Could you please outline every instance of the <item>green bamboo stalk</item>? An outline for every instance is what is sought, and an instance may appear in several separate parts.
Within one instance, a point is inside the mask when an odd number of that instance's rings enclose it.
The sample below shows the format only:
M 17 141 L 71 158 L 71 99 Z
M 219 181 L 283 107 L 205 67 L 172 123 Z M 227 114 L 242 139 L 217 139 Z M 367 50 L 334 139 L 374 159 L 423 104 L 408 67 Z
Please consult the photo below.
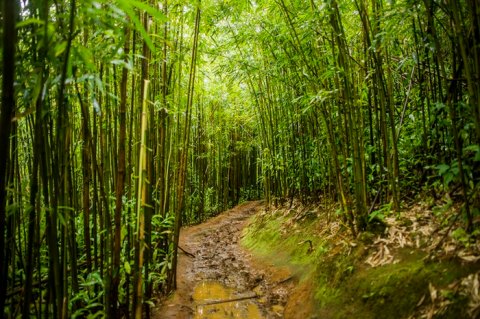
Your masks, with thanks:
M 138 319 L 142 318 L 143 298 L 143 284 L 142 273 L 144 260 L 145 220 L 144 213 L 147 195 L 146 193 L 147 189 L 146 177 L 147 165 L 147 160 L 146 156 L 147 152 L 146 137 L 148 126 L 148 120 L 147 103 L 149 80 L 144 80 L 144 85 L 142 109 L 141 120 L 141 131 L 138 174 L 137 212 L 137 220 L 136 257 L 136 265 L 134 301 L 134 317 Z

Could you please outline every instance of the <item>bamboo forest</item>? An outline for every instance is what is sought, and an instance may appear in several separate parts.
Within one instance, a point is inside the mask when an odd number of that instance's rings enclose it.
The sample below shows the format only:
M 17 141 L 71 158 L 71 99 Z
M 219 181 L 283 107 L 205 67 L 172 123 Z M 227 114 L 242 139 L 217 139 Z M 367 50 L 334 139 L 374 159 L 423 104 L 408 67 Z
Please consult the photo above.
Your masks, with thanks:
M 1 0 L 0 209 L 0 318 L 473 318 L 480 318 L 480 4 L 477 0 Z

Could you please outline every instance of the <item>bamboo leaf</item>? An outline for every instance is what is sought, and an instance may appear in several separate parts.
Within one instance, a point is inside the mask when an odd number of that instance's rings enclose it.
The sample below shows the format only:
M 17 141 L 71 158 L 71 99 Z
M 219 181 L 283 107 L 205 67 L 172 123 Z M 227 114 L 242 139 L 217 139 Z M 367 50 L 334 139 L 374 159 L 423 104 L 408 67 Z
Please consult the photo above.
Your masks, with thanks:
M 153 17 L 161 22 L 167 21 L 167 18 L 162 12 L 147 4 L 139 1 L 133 0 L 128 0 L 128 3 L 138 8 L 139 9 L 144 11 L 148 13 Z
M 28 26 L 33 25 L 44 25 L 45 22 L 42 20 L 35 18 L 31 18 L 27 19 L 17 23 L 16 26 L 17 30 L 18 29 Z
M 131 267 L 128 261 L 125 261 L 124 265 L 125 271 L 126 273 L 130 275 L 131 273 Z
M 67 45 L 67 43 L 66 41 L 62 41 L 61 43 L 56 46 L 55 47 L 54 53 L 55 57 L 57 57 L 61 55 L 66 49 Z
M 135 26 L 135 27 L 140 33 L 142 37 L 151 51 L 154 52 L 155 48 L 150 36 L 145 29 L 143 25 L 137 16 L 133 8 L 135 7 L 148 13 L 154 17 L 165 22 L 166 18 L 162 13 L 150 6 L 146 4 L 137 1 L 131 0 L 125 1 L 127 0 L 119 0 L 119 5 L 123 11 L 127 14 Z

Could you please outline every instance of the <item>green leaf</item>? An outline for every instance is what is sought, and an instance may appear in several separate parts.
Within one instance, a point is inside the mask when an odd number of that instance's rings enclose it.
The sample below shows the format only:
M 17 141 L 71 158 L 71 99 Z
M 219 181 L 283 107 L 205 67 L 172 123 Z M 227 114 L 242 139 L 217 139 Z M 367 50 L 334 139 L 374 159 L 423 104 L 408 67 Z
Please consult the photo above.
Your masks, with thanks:
M 103 318 L 105 317 L 105 315 L 104 311 L 99 311 L 94 314 L 89 315 L 87 318 L 90 319 L 94 319 L 100 316 Z
M 66 41 L 62 41 L 60 44 L 56 45 L 54 50 L 55 52 L 55 57 L 57 57 L 61 55 L 65 50 L 67 46 L 67 42 Z
M 131 267 L 128 261 L 125 261 L 124 265 L 125 271 L 129 276 L 131 273 Z
M 73 313 L 72 318 L 80 318 L 84 317 L 84 315 L 86 311 L 86 309 L 82 308 L 81 308 L 77 310 Z
M 445 175 L 444 180 L 445 185 L 447 186 L 453 181 L 454 177 L 455 176 L 451 173 L 449 173 Z
M 118 59 L 114 59 L 109 62 L 115 65 L 118 65 L 122 66 L 127 69 L 132 71 L 133 67 L 130 63 L 127 63 L 126 61 Z
M 125 10 L 130 17 L 137 29 L 139 31 L 148 47 L 152 52 L 156 50 L 155 49 L 150 37 L 147 32 L 144 28 L 142 23 L 141 22 L 136 16 L 134 12 L 134 11 L 129 8 L 125 8 Z
M 44 21 L 39 19 L 34 18 L 30 18 L 23 21 L 17 23 L 16 26 L 17 29 L 28 26 L 34 24 L 39 25 L 43 25 L 44 23 Z
M 160 11 L 144 3 L 134 0 L 119 0 L 118 4 L 123 11 L 128 15 L 138 31 L 139 31 L 145 42 L 151 51 L 155 51 L 155 48 L 151 39 L 151 38 L 138 18 L 133 8 L 134 7 L 140 10 L 144 11 L 148 13 L 153 17 L 157 19 L 162 21 L 166 21 L 167 19 Z
M 442 163 L 444 164 L 440 164 L 436 166 L 436 168 L 439 172 L 439 174 L 443 176 L 450 168 L 450 166 L 446 164 Z
M 368 222 L 370 222 L 374 219 L 377 218 L 382 221 L 384 220 L 385 216 L 382 211 L 381 208 L 380 210 L 376 210 L 371 213 L 368 218 Z
M 97 302 L 93 303 L 91 303 L 86 306 L 87 309 L 91 308 L 100 307 L 102 306 L 102 304 Z
M 139 1 L 133 0 L 128 0 L 128 4 L 129 3 L 134 6 L 141 10 L 142 10 L 148 13 L 153 17 L 161 22 L 167 21 L 168 19 L 167 18 L 162 12 L 147 4 Z
M 475 154 L 474 161 L 480 161 L 480 146 L 475 144 L 474 145 L 470 145 L 464 148 L 464 151 L 467 152 L 474 152 Z
M 121 241 L 123 241 L 128 232 L 127 228 L 126 226 L 122 226 L 121 231 Z
M 467 233 L 463 228 L 460 227 L 456 229 L 451 233 L 452 238 L 458 241 L 463 242 L 468 241 L 469 237 Z
M 74 211 L 76 210 L 72 207 L 68 206 L 57 206 L 59 210 L 62 209 L 60 210 Z

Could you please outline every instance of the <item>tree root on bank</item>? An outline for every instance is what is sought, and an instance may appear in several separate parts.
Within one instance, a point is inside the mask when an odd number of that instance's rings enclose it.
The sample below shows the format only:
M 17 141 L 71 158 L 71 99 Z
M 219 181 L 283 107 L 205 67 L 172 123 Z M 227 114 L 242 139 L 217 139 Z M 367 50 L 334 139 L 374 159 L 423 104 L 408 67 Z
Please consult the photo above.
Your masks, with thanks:
M 178 248 L 188 256 L 192 258 L 195 258 L 195 255 L 189 252 L 182 248 L 183 247 L 178 246 Z

